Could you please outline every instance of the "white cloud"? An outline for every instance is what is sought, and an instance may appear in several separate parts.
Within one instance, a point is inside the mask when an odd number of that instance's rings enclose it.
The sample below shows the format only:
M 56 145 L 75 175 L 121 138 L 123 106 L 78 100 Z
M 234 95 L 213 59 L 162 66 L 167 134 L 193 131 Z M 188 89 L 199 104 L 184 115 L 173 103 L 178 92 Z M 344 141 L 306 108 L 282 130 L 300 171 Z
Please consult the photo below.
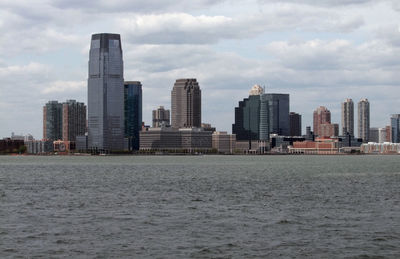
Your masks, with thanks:
M 40 92 L 44 94 L 57 93 L 61 93 L 68 92 L 68 93 L 86 88 L 88 82 L 84 81 L 57 81 L 49 83 L 49 86 L 46 87 Z

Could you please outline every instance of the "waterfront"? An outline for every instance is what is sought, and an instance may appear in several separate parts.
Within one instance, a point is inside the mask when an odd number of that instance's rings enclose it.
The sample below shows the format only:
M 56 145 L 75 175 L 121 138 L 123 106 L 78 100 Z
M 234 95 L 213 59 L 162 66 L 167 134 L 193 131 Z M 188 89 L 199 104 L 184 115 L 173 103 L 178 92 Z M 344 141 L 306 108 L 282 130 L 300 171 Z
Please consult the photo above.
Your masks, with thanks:
M 142 258 L 233 257 L 270 257 L 360 258 L 379 256 L 397 259 L 400 255 L 400 160 L 398 156 L 135 156 L 75 157 L 71 156 L 35 157 L 16 157 L 6 156 L 0 158 L 0 257 L 58 257 L 131 257 Z

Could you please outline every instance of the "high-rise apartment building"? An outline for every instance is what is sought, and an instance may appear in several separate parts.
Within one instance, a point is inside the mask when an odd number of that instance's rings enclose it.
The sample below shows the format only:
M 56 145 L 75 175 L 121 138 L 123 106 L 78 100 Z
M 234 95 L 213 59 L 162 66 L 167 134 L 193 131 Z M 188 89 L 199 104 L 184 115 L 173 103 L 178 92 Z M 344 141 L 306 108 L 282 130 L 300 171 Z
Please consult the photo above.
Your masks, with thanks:
M 64 141 L 76 141 L 76 136 L 83 136 L 86 131 L 86 106 L 84 103 L 78 102 L 74 100 L 68 100 L 62 104 L 62 136 Z
M 289 116 L 290 126 L 290 136 L 301 136 L 302 134 L 302 123 L 301 125 L 302 116 L 299 114 L 294 112 L 290 112 Z
M 119 34 L 114 34 L 102 33 L 92 35 L 91 42 L 89 61 L 88 94 L 88 143 L 89 149 L 93 149 L 109 151 L 114 150 L 124 150 L 124 92 L 123 63 L 121 43 L 121 39 Z
M 128 150 L 139 150 L 140 144 L 139 133 L 142 127 L 142 86 L 141 82 L 137 81 L 129 81 L 124 83 L 124 135 L 128 140 Z
M 358 137 L 362 139 L 363 141 L 364 142 L 368 142 L 369 138 L 370 120 L 370 105 L 368 99 L 361 99 L 358 103 Z
M 177 79 L 174 85 L 173 89 L 171 93 L 171 99 L 172 121 L 171 123 L 173 128 L 184 128 L 201 127 L 201 91 L 198 83 L 196 79 Z
M 313 130 L 315 135 L 319 136 L 321 135 L 319 131 L 321 123 L 322 124 L 330 124 L 331 122 L 331 114 L 329 110 L 325 107 L 323 106 L 321 106 L 315 110 L 313 114 Z
M 43 139 L 48 140 L 61 140 L 63 136 L 63 117 L 62 119 L 63 111 L 63 105 L 57 101 L 49 101 L 43 108 Z
M 394 143 L 400 143 L 400 114 L 393 114 L 391 117 L 391 142 Z
M 152 127 L 154 128 L 158 128 L 164 126 L 170 126 L 170 111 L 165 109 L 163 106 L 159 106 L 157 109 L 152 111 Z
M 341 113 L 342 125 L 342 135 L 347 135 L 354 136 L 354 104 L 352 99 L 345 99 L 341 106 L 341 110 L 342 114 Z

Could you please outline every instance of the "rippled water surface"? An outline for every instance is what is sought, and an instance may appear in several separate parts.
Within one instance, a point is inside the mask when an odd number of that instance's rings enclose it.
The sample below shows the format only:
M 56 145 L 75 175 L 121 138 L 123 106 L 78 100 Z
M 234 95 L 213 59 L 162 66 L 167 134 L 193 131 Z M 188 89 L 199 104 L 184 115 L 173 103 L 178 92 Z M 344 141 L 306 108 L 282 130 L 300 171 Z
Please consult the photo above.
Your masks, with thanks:
M 275 258 L 279 257 L 346 258 L 400 258 L 400 156 L 197 156 L 177 157 L 173 156 L 80 157 L 20 157 L 2 156 L 0 160 L 0 257 L 100 257 L 169 258 Z

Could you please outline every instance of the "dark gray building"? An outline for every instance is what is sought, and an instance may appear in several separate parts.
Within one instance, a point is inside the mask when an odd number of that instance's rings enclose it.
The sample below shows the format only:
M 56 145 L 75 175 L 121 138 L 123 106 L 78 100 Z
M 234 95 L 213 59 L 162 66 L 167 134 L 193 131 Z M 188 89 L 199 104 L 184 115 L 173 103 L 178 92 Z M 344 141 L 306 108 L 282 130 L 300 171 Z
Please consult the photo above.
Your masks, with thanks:
M 64 141 L 76 141 L 76 137 L 85 134 L 86 130 L 86 106 L 84 103 L 78 102 L 74 100 L 68 100 L 62 104 L 63 108 L 62 112 L 63 114 L 63 124 L 62 129 L 63 127 L 62 133 Z
M 61 140 L 63 136 L 63 104 L 58 102 L 59 101 L 49 101 L 43 108 L 43 139 L 48 140 Z
M 128 140 L 128 150 L 139 150 L 139 133 L 142 127 L 142 86 L 141 82 L 136 81 L 124 82 L 124 120 L 125 136 Z
M 290 126 L 290 136 L 302 136 L 302 116 L 299 114 L 294 112 L 290 112 L 289 116 Z
M 289 119 L 289 94 L 280 94 L 273 93 L 269 94 L 265 94 L 264 98 L 268 101 L 269 113 L 269 128 L 270 134 L 276 134 L 284 136 L 288 136 L 290 132 Z
M 177 79 L 174 85 L 173 89 L 171 93 L 171 101 L 172 119 L 171 124 L 173 128 L 182 128 L 201 127 L 201 91 L 198 83 L 196 79 Z
M 261 90 L 256 92 L 252 90 L 249 97 L 239 102 L 239 106 L 235 108 L 235 122 L 232 126 L 232 133 L 236 135 L 236 139 L 239 141 L 247 140 L 251 143 L 250 141 L 258 140 L 261 141 L 269 141 L 269 134 L 275 134 L 288 136 L 290 131 L 289 128 L 289 94 L 263 94 Z
M 89 149 L 106 150 L 104 151 L 120 150 L 124 150 L 124 94 L 123 61 L 120 34 L 114 34 L 102 33 L 92 35 L 89 60 L 88 95 L 88 143 Z
M 342 103 L 341 107 L 342 105 L 342 135 L 347 135 L 354 136 L 354 104 L 352 100 L 353 99 L 347 99 Z

